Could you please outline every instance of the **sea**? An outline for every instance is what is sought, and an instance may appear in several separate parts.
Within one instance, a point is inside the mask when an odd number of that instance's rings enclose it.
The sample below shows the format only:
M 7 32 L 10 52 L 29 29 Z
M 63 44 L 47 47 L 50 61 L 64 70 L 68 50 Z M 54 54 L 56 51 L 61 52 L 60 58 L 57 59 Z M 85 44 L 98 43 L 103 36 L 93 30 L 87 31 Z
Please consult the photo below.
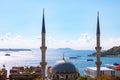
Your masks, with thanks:
M 53 66 L 56 62 L 62 59 L 64 53 L 65 60 L 67 60 L 73 63 L 79 71 L 80 75 L 85 75 L 84 70 L 87 67 L 95 67 L 96 57 L 92 57 L 87 55 L 91 54 L 95 52 L 95 50 L 75 50 L 66 48 L 62 49 L 63 48 L 59 49 L 47 49 L 46 53 L 46 57 L 47 67 L 49 66 Z M 41 58 L 41 53 L 40 49 L 32 49 L 32 51 L 21 51 L 17 52 L 13 51 L 14 52 L 10 51 L 10 52 L 5 51 L 1 51 L 0 54 L 0 69 L 4 67 L 2 66 L 5 65 L 5 67 L 8 71 L 8 76 L 9 74 L 9 70 L 14 66 L 25 66 L 23 67 L 29 66 L 27 67 L 34 66 L 40 66 Z M 100 66 L 106 66 L 106 64 L 109 64 L 120 63 L 120 57 L 116 57 L 110 56 L 112 57 L 108 56 L 110 57 L 101 57 L 102 65 Z M 10 54 L 10 56 L 5 56 L 6 52 L 8 54 Z M 93 59 L 93 61 L 87 61 L 87 59 Z M 78 57 L 76 58 L 69 58 L 71 57 Z

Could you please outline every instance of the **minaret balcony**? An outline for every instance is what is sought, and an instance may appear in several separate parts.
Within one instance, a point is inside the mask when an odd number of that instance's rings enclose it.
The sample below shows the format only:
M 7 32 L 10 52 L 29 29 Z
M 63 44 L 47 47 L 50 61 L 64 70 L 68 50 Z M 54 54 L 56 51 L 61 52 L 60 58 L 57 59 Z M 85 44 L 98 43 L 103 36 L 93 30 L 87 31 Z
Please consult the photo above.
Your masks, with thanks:
M 47 65 L 47 62 L 40 62 L 40 65 L 43 66 Z
M 45 50 L 48 48 L 46 46 L 43 46 L 39 48 L 44 51 Z
M 94 63 L 98 66 L 99 66 L 103 63 L 101 61 L 97 61 Z
M 101 50 L 101 47 L 95 47 L 96 50 Z

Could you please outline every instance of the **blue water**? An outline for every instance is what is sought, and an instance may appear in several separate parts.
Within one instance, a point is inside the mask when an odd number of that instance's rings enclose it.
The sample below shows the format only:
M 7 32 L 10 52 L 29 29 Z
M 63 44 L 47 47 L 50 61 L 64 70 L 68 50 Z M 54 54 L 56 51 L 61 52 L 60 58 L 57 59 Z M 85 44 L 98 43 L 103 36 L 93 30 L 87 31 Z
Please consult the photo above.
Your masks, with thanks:
M 91 57 L 87 56 L 87 55 L 92 53 L 96 51 L 94 50 L 47 50 L 46 55 L 47 67 L 50 66 L 51 66 L 57 62 L 55 61 L 58 61 L 62 59 L 63 54 L 64 52 L 65 59 L 73 63 L 76 67 L 77 68 L 78 68 L 81 75 L 84 75 L 84 68 L 86 67 L 90 67 L 95 66 L 96 57 Z M 8 71 L 9 70 L 13 67 L 11 66 L 38 66 L 40 65 L 41 57 L 41 53 L 39 52 L 42 52 L 38 49 L 34 49 L 31 51 L 26 51 L 28 52 L 23 51 L 19 52 L 13 52 L 9 53 L 12 55 L 10 56 L 4 56 L 6 52 L 0 52 L 0 68 L 2 68 L 3 63 L 6 67 Z M 114 62 L 120 63 L 120 57 L 101 57 L 102 65 L 103 66 L 105 66 L 105 64 L 111 64 L 116 63 Z M 68 57 L 75 57 L 77 56 L 81 56 L 82 57 L 78 57 L 77 59 L 71 59 Z M 92 59 L 95 61 L 87 61 L 87 59 Z M 8 72 L 9 74 L 9 71 Z

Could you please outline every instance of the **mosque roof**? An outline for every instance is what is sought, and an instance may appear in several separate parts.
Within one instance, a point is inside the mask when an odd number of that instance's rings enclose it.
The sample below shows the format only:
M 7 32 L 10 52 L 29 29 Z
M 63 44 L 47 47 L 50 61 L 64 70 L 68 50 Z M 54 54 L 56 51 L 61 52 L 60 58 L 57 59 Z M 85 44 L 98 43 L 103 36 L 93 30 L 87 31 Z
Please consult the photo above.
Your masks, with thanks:
M 57 62 L 53 65 L 51 70 L 52 70 L 53 73 L 60 73 L 64 74 L 69 73 L 75 73 L 77 70 L 75 66 L 73 65 L 75 64 L 70 63 L 72 62 L 67 61 L 64 59 L 61 60 Z

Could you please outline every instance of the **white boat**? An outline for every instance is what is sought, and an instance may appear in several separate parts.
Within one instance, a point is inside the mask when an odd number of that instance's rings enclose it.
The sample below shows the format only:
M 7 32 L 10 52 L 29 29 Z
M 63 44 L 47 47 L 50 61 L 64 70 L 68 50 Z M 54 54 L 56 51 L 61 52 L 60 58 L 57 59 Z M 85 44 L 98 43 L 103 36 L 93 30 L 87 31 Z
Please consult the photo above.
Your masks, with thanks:
M 110 76 L 120 76 L 120 63 L 119 65 L 115 66 L 117 65 L 107 65 L 107 67 L 101 67 L 100 70 L 101 68 L 100 72 L 101 76 L 102 75 L 106 74 Z M 87 67 L 84 69 L 85 75 L 92 77 L 93 78 L 95 78 L 97 75 L 97 71 L 96 67 Z

